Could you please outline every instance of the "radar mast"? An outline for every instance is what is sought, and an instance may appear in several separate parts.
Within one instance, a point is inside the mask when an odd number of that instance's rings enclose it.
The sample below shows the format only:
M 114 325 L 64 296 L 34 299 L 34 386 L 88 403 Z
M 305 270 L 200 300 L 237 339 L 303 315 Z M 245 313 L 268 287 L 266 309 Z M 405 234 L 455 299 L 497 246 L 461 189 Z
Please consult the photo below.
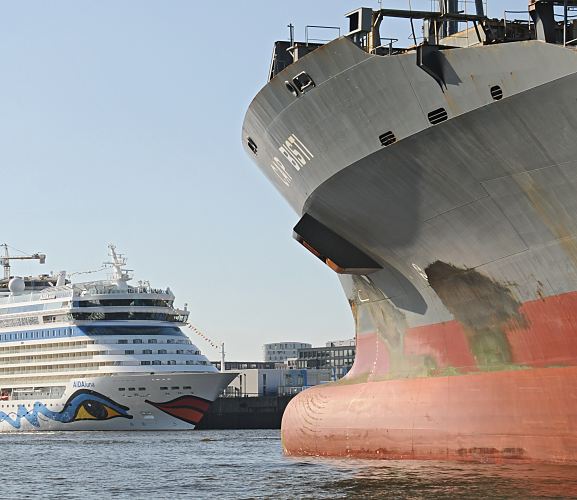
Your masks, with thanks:
M 110 267 L 114 270 L 111 279 L 111 280 L 116 282 L 117 286 L 122 287 L 126 287 L 127 282 L 132 279 L 131 270 L 125 268 L 127 261 L 124 255 L 116 252 L 116 246 L 113 244 L 109 244 L 108 247 L 110 252 L 109 254 L 111 258 L 111 262 L 104 262 L 105 266 Z

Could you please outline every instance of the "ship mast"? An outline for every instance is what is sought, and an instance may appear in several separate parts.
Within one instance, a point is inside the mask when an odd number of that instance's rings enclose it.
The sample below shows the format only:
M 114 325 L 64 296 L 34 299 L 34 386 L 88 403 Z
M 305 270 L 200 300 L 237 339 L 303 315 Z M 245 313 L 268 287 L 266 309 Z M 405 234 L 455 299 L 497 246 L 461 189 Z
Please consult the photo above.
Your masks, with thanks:
M 125 267 L 127 262 L 125 257 L 121 254 L 116 252 L 116 246 L 110 243 L 109 246 L 111 261 L 104 264 L 113 268 L 112 281 L 115 281 L 119 287 L 125 287 L 127 282 L 133 278 L 130 274 L 131 270 L 123 268 Z

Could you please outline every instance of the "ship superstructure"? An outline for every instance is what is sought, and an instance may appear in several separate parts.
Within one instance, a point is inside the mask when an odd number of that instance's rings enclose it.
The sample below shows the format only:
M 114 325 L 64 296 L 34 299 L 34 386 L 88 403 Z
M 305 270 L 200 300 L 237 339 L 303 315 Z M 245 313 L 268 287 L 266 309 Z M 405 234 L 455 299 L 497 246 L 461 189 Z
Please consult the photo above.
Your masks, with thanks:
M 32 279 L 6 276 L 0 286 L 0 431 L 31 430 L 119 430 L 192 429 L 205 413 L 210 404 L 235 375 L 219 373 L 183 331 L 188 321 L 189 310 L 175 308 L 172 290 L 152 288 L 148 282 L 130 285 L 131 275 L 125 268 L 125 259 L 110 245 L 112 275 L 110 279 L 78 283 L 69 282 L 64 271 L 55 277 L 44 275 Z
M 483 2 L 440 1 L 439 11 L 426 11 L 361 8 L 348 14 L 350 33 L 326 44 L 292 41 L 275 43 L 269 81 L 249 106 L 242 132 L 246 151 L 299 215 L 293 237 L 338 274 L 355 316 L 357 351 L 354 367 L 342 381 L 307 390 L 292 400 L 283 418 L 283 446 L 287 454 L 354 456 L 374 458 L 411 458 L 577 462 L 577 150 L 577 1 L 530 0 L 526 21 L 487 19 Z M 411 46 L 401 47 L 380 29 L 393 17 L 410 20 Z

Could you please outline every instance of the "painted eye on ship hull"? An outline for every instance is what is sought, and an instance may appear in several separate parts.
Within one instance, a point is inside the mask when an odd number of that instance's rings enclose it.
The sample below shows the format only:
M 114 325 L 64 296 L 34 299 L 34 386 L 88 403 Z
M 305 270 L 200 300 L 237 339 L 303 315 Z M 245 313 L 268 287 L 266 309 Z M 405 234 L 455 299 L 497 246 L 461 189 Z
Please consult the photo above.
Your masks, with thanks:
M 59 421 L 68 422 L 72 422 L 86 420 L 106 420 L 119 417 L 131 419 L 134 418 L 128 412 L 129 408 L 120 404 L 105 396 L 97 392 L 89 390 L 78 390 L 70 397 L 60 415 Z
M 87 401 L 79 406 L 75 416 L 75 421 L 82 420 L 108 420 L 106 419 L 123 416 L 117 411 L 98 401 Z

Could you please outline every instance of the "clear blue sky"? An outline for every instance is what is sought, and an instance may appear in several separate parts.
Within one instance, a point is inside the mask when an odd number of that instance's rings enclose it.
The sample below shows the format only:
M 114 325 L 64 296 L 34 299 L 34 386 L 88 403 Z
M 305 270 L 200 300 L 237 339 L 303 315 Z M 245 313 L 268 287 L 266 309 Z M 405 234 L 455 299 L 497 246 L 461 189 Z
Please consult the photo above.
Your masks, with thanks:
M 350 311 L 336 276 L 290 238 L 298 218 L 243 152 L 240 140 L 242 120 L 250 101 L 266 81 L 273 41 L 287 38 L 287 23 L 296 25 L 296 38 L 303 38 L 305 24 L 346 27 L 344 13 L 363 5 L 358 1 L 319 0 L 210 2 L 175 0 L 22 1 L 2 2 L 0 12 L 0 162 L 2 197 L 0 240 L 30 252 L 42 251 L 49 255 L 46 266 L 20 265 L 13 270 L 20 274 L 64 270 L 71 272 L 98 268 L 106 258 L 106 244 L 113 241 L 128 257 L 137 279 L 149 279 L 154 286 L 171 286 L 180 304 L 189 303 L 192 323 L 215 340 L 225 341 L 229 359 L 260 359 L 262 343 L 289 340 L 323 344 L 327 340 L 353 337 L 354 331 Z M 526 8 L 526 0 L 506 1 L 507 8 Z M 406 8 L 408 1 L 383 1 L 383 6 Z M 213 359 L 217 354 L 199 338 L 196 343 Z M 409 27 L 399 24 L 394 35 L 409 36 Z M 429 0 L 412 0 L 413 8 L 429 7 Z M 364 2 L 364 6 L 378 7 L 377 1 Z M 500 15 L 501 1 L 493 14 Z

